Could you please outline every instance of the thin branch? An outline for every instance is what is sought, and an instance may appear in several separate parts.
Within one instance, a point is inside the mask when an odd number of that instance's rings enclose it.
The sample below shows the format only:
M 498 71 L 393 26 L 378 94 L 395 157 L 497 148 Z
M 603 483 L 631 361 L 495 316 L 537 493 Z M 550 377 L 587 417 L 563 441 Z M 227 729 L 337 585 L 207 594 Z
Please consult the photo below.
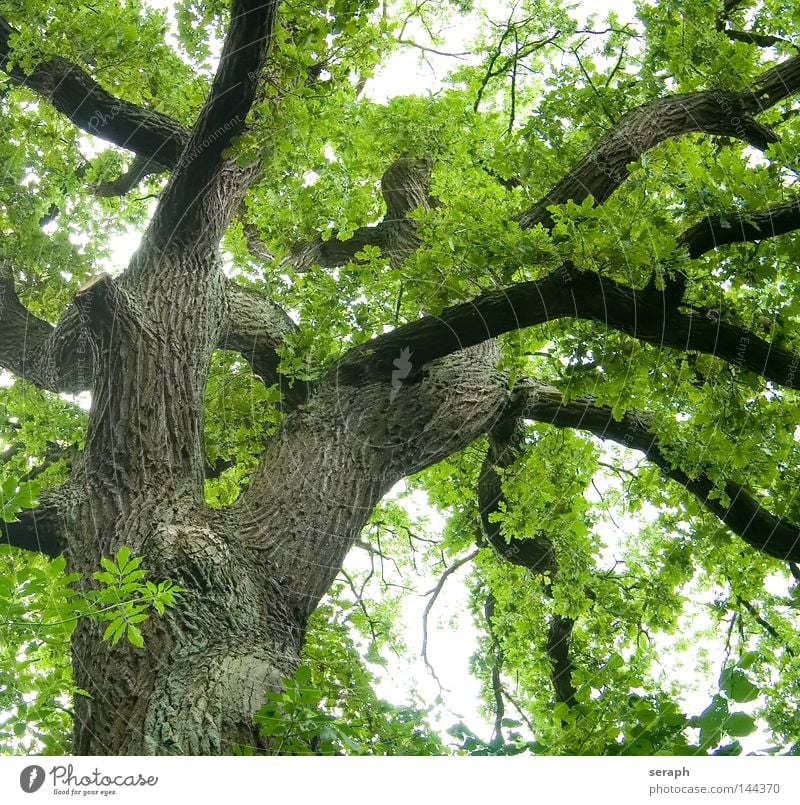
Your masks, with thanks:
M 440 689 L 443 689 L 434 669 L 429 661 L 427 652 L 428 640 L 428 617 L 442 590 L 447 579 L 460 568 L 475 559 L 479 552 L 478 548 L 469 554 L 456 561 L 445 570 L 442 574 L 434 588 L 426 594 L 430 596 L 423 613 L 422 626 L 423 636 L 422 643 L 421 654 L 426 666 L 439 685 Z
M 356 588 L 353 579 L 342 567 L 339 572 L 345 579 L 351 591 L 369 626 L 373 642 L 377 641 L 377 634 L 375 630 L 375 624 L 369 613 L 363 600 L 363 587 L 360 593 Z
M 576 59 L 580 70 L 587 83 L 597 98 L 607 118 L 613 126 L 618 122 L 607 106 L 602 94 L 598 89 L 584 66 L 577 49 L 572 51 Z
M 752 603 L 740 596 L 736 596 L 736 600 L 742 605 L 760 626 L 769 634 L 783 645 L 788 656 L 794 657 L 795 653 L 790 647 L 786 645 L 786 641 L 769 622 L 764 619 Z
M 520 703 L 516 699 L 508 690 L 507 688 L 503 687 L 502 690 L 503 694 L 508 701 L 513 705 L 517 712 L 533 735 L 537 735 L 537 731 L 534 727 L 532 722 L 523 709 Z
M 395 40 L 400 44 L 411 47 L 427 53 L 431 53 L 445 57 L 449 57 L 463 59 L 471 55 L 471 53 L 467 51 L 453 53 L 422 45 L 411 40 L 403 38 Z

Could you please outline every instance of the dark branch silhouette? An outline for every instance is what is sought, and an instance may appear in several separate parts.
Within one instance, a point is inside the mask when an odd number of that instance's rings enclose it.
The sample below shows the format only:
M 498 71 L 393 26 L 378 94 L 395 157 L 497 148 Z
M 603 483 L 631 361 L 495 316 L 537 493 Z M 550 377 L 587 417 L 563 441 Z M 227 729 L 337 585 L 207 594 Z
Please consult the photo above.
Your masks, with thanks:
M 737 535 L 758 551 L 784 561 L 797 562 L 800 557 L 800 526 L 773 515 L 760 505 L 757 499 L 739 484 L 729 481 L 719 487 L 704 473 L 691 478 L 664 455 L 647 415 L 637 412 L 628 412 L 619 420 L 614 418 L 611 407 L 596 405 L 592 399 L 579 399 L 565 402 L 558 390 L 546 384 L 531 383 L 515 391 L 512 406 L 513 412 L 519 416 L 558 427 L 584 430 L 642 453 L 661 470 L 666 477 L 682 485 Z M 723 502 L 722 495 L 729 501 Z

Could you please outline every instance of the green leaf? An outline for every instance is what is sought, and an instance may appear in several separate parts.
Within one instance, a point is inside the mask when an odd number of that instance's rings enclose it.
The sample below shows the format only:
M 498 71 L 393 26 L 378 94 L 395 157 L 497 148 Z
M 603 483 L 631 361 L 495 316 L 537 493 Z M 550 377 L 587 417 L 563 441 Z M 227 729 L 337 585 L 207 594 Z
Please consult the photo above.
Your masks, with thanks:
M 737 669 L 733 669 L 725 679 L 720 688 L 734 701 L 740 703 L 745 703 L 755 700 L 759 694 L 759 688 L 754 684 L 750 680 L 745 673 Z
M 105 568 L 107 572 L 115 576 L 119 575 L 119 570 L 117 566 L 109 559 L 105 557 L 101 557 L 100 561 L 101 565 Z
M 140 648 L 144 648 L 144 639 L 138 627 L 130 623 L 127 628 L 127 638 L 130 643 L 136 647 Z
M 733 712 L 726 720 L 724 724 L 724 731 L 729 735 L 733 737 L 743 737 L 749 735 L 755 731 L 757 727 L 753 718 L 744 712 Z

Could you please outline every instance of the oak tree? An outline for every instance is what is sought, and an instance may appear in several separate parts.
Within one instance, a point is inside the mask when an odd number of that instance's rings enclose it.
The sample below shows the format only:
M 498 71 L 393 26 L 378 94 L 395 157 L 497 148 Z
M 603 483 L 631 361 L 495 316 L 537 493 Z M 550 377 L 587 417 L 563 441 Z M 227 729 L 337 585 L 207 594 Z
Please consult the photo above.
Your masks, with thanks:
M 377 4 L 374 0 L 191 2 L 6 0 L 0 9 L 0 228 L 0 502 L 5 546 L 0 561 L 0 717 L 5 748 L 94 754 L 207 754 L 233 752 L 446 752 L 418 709 L 389 706 L 375 695 L 371 667 L 400 646 L 401 584 L 414 587 L 415 574 L 440 574 L 428 610 L 449 577 L 464 568 L 479 639 L 473 663 L 495 731 L 482 738 L 467 724 L 451 730 L 462 753 L 735 753 L 759 722 L 780 748 L 797 740 L 798 660 L 792 618 L 798 604 L 800 413 L 799 151 L 800 21 L 792 4 L 778 0 L 676 0 L 638 4 L 636 17 L 581 20 L 561 3 L 527 0 L 475 10 L 470 2 Z M 401 51 L 448 65 L 433 91 L 376 97 L 373 77 Z M 680 678 L 659 664 L 666 649 L 689 657 L 714 688 L 708 708 L 688 715 L 679 699 Z M 686 612 L 703 611 L 694 628 L 724 636 L 721 656 L 693 658 Z M 421 493 L 447 520 L 440 534 L 402 504 L 402 491 Z M 438 32 L 446 17 L 475 28 L 456 51 Z M 131 232 L 141 236 L 129 262 L 117 265 L 120 245 Z

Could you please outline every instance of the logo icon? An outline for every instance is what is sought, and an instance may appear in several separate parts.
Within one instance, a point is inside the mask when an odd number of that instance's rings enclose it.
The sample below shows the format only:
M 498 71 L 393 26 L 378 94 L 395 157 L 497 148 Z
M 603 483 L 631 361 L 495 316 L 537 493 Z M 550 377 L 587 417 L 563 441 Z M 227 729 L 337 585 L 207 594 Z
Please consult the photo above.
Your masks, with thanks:
M 393 401 L 396 395 L 402 386 L 402 381 L 408 377 L 413 367 L 410 358 L 412 354 L 410 348 L 406 347 L 400 351 L 400 356 L 393 361 L 394 368 L 391 375 L 391 383 L 392 389 L 390 395 L 390 401 Z
M 45 779 L 45 771 L 41 766 L 35 765 L 31 765 L 24 768 L 20 775 L 20 785 L 23 791 L 27 793 L 33 793 L 39 790 Z

